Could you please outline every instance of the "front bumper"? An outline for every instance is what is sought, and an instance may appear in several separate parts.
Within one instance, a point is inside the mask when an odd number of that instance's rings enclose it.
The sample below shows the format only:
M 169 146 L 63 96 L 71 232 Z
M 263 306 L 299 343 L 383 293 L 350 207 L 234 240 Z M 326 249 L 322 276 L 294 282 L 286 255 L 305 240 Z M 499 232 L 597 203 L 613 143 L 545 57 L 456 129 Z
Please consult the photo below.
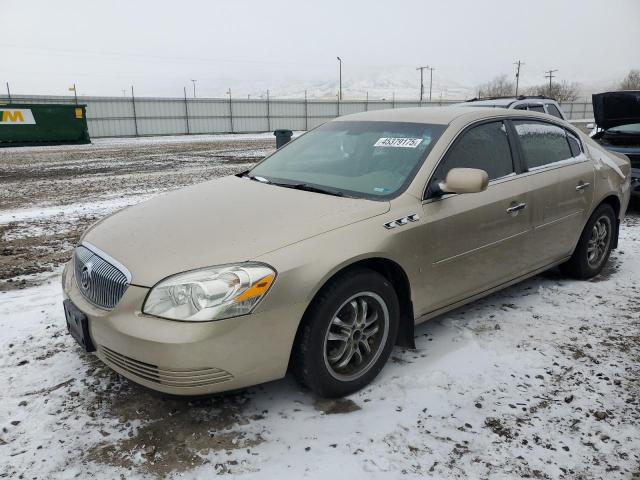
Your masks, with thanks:
M 142 314 L 141 309 L 149 289 L 130 285 L 114 310 L 104 310 L 89 303 L 76 286 L 73 269 L 68 264 L 63 273 L 63 289 L 66 296 L 88 317 L 90 336 L 97 349 L 96 354 L 102 361 L 118 373 L 135 382 L 155 390 L 176 395 L 203 395 L 241 388 L 281 378 L 285 375 L 296 330 L 307 304 L 287 305 L 265 311 L 258 310 L 249 315 L 212 322 L 182 322 L 162 319 Z

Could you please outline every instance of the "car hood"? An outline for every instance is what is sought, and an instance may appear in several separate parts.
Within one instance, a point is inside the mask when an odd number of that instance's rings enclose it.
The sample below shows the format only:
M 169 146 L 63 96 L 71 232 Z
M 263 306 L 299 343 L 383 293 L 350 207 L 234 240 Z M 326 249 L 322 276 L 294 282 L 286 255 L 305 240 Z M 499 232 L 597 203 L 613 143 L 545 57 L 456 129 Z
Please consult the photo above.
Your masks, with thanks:
M 640 91 L 620 91 L 618 92 L 608 92 L 592 95 L 592 99 L 595 123 L 600 128 L 606 130 L 618 126 L 636 123 L 640 123 Z
M 266 253 L 343 226 L 385 213 L 389 210 L 389 203 L 320 194 L 265 184 L 245 178 L 230 176 L 199 184 L 168 193 L 120 211 L 94 225 L 81 239 L 95 246 L 127 267 L 132 275 L 131 284 L 150 287 L 167 276 L 196 268 L 246 261 Z

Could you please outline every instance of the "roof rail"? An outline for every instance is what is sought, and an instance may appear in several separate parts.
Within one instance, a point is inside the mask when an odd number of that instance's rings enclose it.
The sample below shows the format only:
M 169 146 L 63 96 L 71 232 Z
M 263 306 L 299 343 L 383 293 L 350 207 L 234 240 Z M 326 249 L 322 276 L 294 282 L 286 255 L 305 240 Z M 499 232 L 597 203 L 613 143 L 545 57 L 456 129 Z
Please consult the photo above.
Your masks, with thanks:
M 465 101 L 467 102 L 471 102 L 488 100 L 511 99 L 515 100 L 536 99 L 545 99 L 554 100 L 553 98 L 543 95 L 520 95 L 518 96 L 500 96 L 480 97 L 476 97 Z

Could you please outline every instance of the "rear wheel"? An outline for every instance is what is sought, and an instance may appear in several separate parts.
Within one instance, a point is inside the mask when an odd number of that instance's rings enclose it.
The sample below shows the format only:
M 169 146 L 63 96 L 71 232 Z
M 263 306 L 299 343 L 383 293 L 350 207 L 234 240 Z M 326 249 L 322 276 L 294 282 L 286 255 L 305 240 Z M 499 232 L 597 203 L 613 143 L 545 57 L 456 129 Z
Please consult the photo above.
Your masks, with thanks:
M 614 209 L 609 204 L 602 204 L 593 212 L 582 233 L 577 246 L 571 258 L 561 266 L 562 272 L 577 279 L 587 279 L 599 274 L 602 269 L 607 262 L 612 248 L 616 225 Z
M 319 395 L 325 397 L 337 397 L 347 395 L 362 388 L 375 378 L 386 362 L 394 345 L 399 323 L 399 304 L 394 288 L 386 278 L 374 271 L 361 269 L 340 274 L 326 285 L 313 302 L 305 316 L 294 347 L 293 367 L 298 380 Z

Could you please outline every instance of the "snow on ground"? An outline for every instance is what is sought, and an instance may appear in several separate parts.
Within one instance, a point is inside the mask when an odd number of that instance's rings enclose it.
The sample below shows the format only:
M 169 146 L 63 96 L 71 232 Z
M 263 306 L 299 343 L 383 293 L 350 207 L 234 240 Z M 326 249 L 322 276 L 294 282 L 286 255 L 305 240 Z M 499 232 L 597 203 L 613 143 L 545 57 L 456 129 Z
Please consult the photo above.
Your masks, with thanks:
M 209 399 L 192 401 L 163 397 L 124 381 L 78 348 L 65 332 L 58 272 L 37 287 L 0 293 L 0 369 L 5 380 L 0 403 L 0 474 L 13 479 L 24 473 L 29 478 L 113 478 L 123 473 L 128 479 L 170 475 L 174 478 L 202 478 L 215 472 L 233 473 L 242 478 L 360 478 L 402 474 L 440 478 L 632 478 L 640 463 L 639 353 L 640 227 L 637 217 L 623 228 L 621 243 L 607 272 L 590 283 L 567 280 L 552 271 L 417 327 L 417 350 L 396 350 L 380 377 L 369 387 L 343 401 L 320 401 L 288 379 Z
M 159 395 L 123 379 L 76 346 L 65 330 L 61 303 L 60 266 L 23 272 L 24 285 L 0 293 L 0 478 L 207 478 L 217 473 L 245 479 L 354 478 L 538 478 L 631 479 L 640 476 L 640 217 L 636 206 L 622 226 L 620 244 L 603 274 L 589 282 L 566 280 L 555 269 L 416 327 L 416 350 L 395 349 L 387 366 L 373 384 L 346 399 L 331 401 L 317 399 L 289 378 L 225 395 L 191 400 Z M 63 230 L 82 216 L 99 216 L 121 205 L 98 189 L 90 202 L 64 196 L 59 206 L 44 207 L 37 203 L 0 211 L 6 226 L 22 225 L 4 233 L 20 237 Z M 0 230 L 2 241 L 16 247 Z M 19 254 L 9 253 L 7 258 L 21 260 Z
M 128 147 L 135 146 L 164 145 L 178 143 L 196 143 L 207 142 L 205 143 L 269 140 L 274 141 L 274 135 L 270 132 L 264 132 L 262 133 L 240 134 L 206 134 L 184 135 L 151 136 L 133 137 L 119 137 L 95 138 L 91 140 L 91 144 L 73 145 L 67 145 L 63 147 L 67 150 L 83 150 L 89 148 L 98 149 L 127 146 Z M 61 146 L 29 146 L 25 147 L 9 147 L 3 148 L 3 151 L 10 153 L 17 152 L 22 153 L 46 151 L 52 150 L 56 151 L 60 150 Z M 295 138 L 303 133 L 303 131 L 294 131 L 292 138 Z

